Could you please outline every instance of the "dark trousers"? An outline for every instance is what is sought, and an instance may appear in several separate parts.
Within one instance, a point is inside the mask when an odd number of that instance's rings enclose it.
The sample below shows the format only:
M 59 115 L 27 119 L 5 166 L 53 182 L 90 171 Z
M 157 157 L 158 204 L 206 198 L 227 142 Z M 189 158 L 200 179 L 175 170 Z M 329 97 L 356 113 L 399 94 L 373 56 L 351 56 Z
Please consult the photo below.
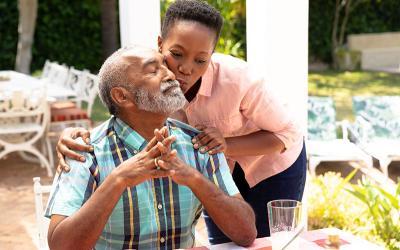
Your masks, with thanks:
M 250 188 L 247 182 L 243 171 L 239 164 L 236 163 L 234 170 L 232 174 L 235 183 L 244 199 L 253 209 L 256 216 L 257 238 L 270 236 L 267 211 L 267 202 L 278 199 L 289 199 L 301 201 L 305 185 L 306 177 L 306 168 L 307 164 L 305 147 L 303 144 L 303 149 L 295 162 L 286 170 L 278 174 L 264 180 L 252 188 Z M 204 216 L 208 232 L 209 240 L 211 244 L 219 244 L 232 241 L 223 234 L 208 215 L 206 211 L 204 211 Z

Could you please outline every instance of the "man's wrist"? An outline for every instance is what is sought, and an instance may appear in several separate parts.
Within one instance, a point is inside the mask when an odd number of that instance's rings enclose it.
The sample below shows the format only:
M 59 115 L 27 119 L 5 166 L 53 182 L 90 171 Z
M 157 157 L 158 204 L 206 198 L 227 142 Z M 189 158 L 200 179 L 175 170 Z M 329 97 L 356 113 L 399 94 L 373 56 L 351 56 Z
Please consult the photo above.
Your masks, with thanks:
M 205 178 L 200 172 L 195 169 L 193 169 L 193 173 L 192 177 L 188 181 L 187 186 L 192 190 L 196 188 L 201 188 L 203 182 Z
M 126 189 L 127 187 L 126 181 L 124 179 L 120 174 L 118 170 L 118 168 L 117 167 L 114 171 L 113 170 L 109 176 L 108 176 L 114 184 L 118 189 Z

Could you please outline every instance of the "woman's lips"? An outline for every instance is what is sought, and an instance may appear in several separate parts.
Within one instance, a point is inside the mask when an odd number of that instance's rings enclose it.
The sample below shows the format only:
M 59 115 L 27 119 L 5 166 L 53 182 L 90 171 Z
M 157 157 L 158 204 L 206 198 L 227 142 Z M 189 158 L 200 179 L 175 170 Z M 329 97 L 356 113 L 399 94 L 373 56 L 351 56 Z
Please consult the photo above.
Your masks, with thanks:
M 181 79 L 177 79 L 180 84 L 180 88 L 183 90 L 186 88 L 187 84 L 187 82 Z

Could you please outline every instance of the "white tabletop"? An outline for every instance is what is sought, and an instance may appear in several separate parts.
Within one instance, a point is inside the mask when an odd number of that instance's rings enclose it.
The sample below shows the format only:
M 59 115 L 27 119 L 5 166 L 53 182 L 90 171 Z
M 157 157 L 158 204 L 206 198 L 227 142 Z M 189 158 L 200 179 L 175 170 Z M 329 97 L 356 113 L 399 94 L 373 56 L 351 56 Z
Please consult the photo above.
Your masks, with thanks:
M 64 100 L 70 97 L 76 97 L 76 93 L 72 90 L 60 85 L 53 84 L 49 84 L 44 80 L 38 79 L 29 75 L 28 75 L 13 71 L 0 71 L 0 88 L 0 92 L 10 92 L 18 90 L 26 91 L 28 92 L 32 90 L 37 88 L 46 87 L 48 97 L 53 98 L 57 100 Z M 3 77 L 8 78 L 7 80 L 1 79 Z

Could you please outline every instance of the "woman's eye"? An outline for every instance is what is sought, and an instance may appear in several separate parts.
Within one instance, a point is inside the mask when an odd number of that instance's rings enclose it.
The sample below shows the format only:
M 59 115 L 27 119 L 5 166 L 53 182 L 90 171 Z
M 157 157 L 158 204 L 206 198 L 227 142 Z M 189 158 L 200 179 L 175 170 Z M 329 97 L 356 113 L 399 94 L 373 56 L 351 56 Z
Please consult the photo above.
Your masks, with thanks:
M 179 53 L 171 51 L 171 53 L 174 57 L 178 57 L 183 56 Z
M 195 60 L 197 64 L 203 64 L 207 61 L 205 60 L 197 59 L 199 60 Z

